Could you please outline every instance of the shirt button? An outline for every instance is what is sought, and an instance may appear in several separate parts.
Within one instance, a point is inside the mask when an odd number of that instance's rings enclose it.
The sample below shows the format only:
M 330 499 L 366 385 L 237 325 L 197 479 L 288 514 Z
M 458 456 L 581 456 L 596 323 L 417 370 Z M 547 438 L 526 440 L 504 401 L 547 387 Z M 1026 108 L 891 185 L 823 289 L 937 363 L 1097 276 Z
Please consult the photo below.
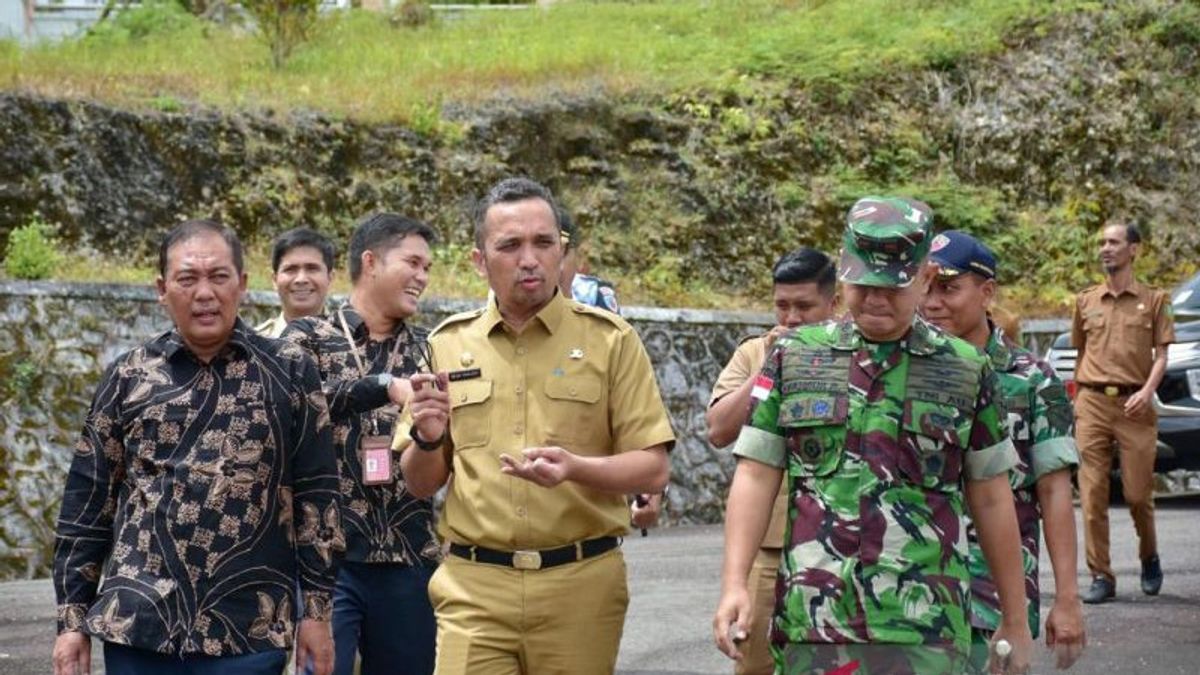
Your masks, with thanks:
M 524 431 L 523 427 L 519 426 L 518 426 L 514 428 L 514 433 L 517 435 L 522 435 Z
M 468 398 L 466 393 L 463 393 L 460 397 L 460 401 L 465 402 L 467 401 L 467 397 Z
M 569 394 L 573 396 L 577 395 L 577 390 L 574 386 L 569 389 Z
M 516 353 L 519 355 L 525 355 L 527 351 L 525 347 L 521 346 L 520 346 L 516 348 Z
M 523 393 L 523 388 L 521 385 L 517 385 L 515 389 L 515 393 L 519 395 Z

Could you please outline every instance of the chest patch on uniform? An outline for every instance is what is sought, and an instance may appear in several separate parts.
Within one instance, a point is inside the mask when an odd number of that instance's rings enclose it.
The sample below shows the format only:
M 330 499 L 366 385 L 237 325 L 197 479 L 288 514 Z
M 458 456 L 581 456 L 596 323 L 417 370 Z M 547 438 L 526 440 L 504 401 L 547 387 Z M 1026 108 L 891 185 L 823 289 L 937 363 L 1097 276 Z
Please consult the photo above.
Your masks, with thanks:
M 782 375 L 781 394 L 786 395 L 798 393 L 824 393 L 832 396 L 843 395 L 847 393 L 851 354 L 818 347 L 806 347 L 784 352 L 781 363 Z
M 915 356 L 910 359 L 908 376 L 906 386 L 908 397 L 920 401 L 951 406 L 961 409 L 973 410 L 978 391 L 979 368 L 976 364 L 965 359 L 939 355 L 937 359 L 925 357 Z

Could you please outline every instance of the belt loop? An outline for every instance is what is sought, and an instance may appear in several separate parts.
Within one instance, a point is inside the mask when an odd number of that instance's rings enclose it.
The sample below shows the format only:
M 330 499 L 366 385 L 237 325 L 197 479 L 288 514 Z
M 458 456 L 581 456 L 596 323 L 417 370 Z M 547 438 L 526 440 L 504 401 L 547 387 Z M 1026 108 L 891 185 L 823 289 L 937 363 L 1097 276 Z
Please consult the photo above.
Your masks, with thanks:
M 478 548 L 474 545 L 470 547 L 471 558 L 470 556 L 471 562 L 477 562 L 476 549 Z
M 583 555 L 584 553 L 583 548 L 582 541 L 578 541 L 574 543 L 575 551 L 575 561 L 583 560 Z

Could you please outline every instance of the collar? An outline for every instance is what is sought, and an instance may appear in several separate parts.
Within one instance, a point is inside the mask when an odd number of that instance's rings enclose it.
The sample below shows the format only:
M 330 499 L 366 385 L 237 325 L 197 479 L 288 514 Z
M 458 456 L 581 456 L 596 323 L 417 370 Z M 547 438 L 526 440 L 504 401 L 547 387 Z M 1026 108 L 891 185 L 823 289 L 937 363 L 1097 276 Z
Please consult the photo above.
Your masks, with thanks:
M 1009 340 L 1001 327 L 995 324 L 989 318 L 988 322 L 991 329 L 984 351 L 991 361 L 994 370 L 998 372 L 1009 372 L 1015 368 L 1015 356 Z
M 173 328 L 169 331 L 162 334 L 154 341 L 158 346 L 163 356 L 168 360 L 173 360 L 177 354 L 184 353 L 191 354 L 177 328 Z M 243 321 L 240 316 L 235 321 L 234 328 L 229 340 L 222 350 L 222 354 L 233 346 L 243 353 L 249 353 L 249 347 L 251 336 L 253 332 Z
M 369 331 L 362 317 L 349 302 L 345 300 L 328 319 L 338 333 L 342 334 L 341 320 L 337 317 L 339 313 L 344 316 L 347 325 L 353 337 L 369 337 Z M 404 319 L 396 322 L 392 332 L 393 337 L 400 335 L 407 328 Z
M 931 326 L 918 316 L 914 316 L 913 321 L 909 331 L 899 341 L 901 348 L 914 355 L 928 356 L 935 352 L 941 339 L 935 333 Z M 862 347 L 865 341 L 851 315 L 847 312 L 835 327 L 836 337 L 833 347 L 838 350 L 855 351 Z
M 1130 294 L 1139 297 L 1143 295 L 1144 290 L 1144 286 L 1135 279 L 1130 282 L 1127 288 L 1122 291 L 1118 294 L 1113 292 L 1111 288 L 1108 286 L 1107 281 L 1101 284 L 1102 292 L 1101 297 L 1107 296 L 1118 297 L 1125 294 Z
M 540 322 L 549 334 L 554 334 L 561 324 L 568 309 L 567 301 L 556 288 L 554 294 L 550 301 L 530 320 Z M 504 325 L 504 319 L 500 312 L 497 299 L 492 293 L 492 298 L 489 302 L 483 316 L 483 326 L 485 333 L 490 335 L 498 326 Z

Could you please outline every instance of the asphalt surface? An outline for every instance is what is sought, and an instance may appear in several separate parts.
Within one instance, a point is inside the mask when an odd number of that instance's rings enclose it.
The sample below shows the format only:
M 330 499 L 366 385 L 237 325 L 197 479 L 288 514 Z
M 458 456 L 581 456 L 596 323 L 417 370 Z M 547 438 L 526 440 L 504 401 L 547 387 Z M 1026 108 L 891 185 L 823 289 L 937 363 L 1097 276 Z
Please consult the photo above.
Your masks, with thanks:
M 1166 577 L 1161 595 L 1151 598 L 1139 591 L 1136 540 L 1128 513 L 1121 505 L 1111 508 L 1113 559 L 1118 578 L 1117 600 L 1102 606 L 1084 606 L 1090 644 L 1072 673 L 1129 673 L 1194 675 L 1200 668 L 1200 496 L 1159 501 L 1157 517 L 1160 551 Z M 717 600 L 722 541 L 720 527 L 683 527 L 652 531 L 649 537 L 632 536 L 625 544 L 632 596 L 617 671 L 623 675 L 667 675 L 732 672 L 732 664 L 712 647 L 709 625 Z M 54 593 L 48 580 L 0 583 L 0 675 L 30 675 L 47 673 L 54 636 Z M 1049 654 L 1039 647 L 1033 673 L 1055 673 Z M 1049 596 L 1054 587 L 1047 562 L 1043 559 L 1042 586 Z M 104 672 L 98 658 L 92 673 Z M 1087 584 L 1086 573 L 1081 571 L 1080 587 Z

